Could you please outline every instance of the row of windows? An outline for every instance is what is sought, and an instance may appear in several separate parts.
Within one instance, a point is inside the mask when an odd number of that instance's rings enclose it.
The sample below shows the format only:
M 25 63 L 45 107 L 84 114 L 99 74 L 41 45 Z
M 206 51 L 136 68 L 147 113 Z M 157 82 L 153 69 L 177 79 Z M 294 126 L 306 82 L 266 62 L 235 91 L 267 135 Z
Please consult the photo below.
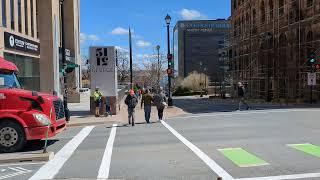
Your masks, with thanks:
M 314 0 L 289 0 L 292 2 L 296 1 L 300 1 L 300 3 L 305 3 L 307 7 L 309 7 L 313 6 L 314 2 Z M 239 6 L 241 6 L 244 2 L 248 1 L 248 0 L 244 1 L 246 0 L 234 0 L 233 3 L 233 9 L 235 9 Z M 278 0 L 278 3 L 279 7 L 283 7 L 285 5 L 286 1 L 287 0 Z M 269 5 L 273 7 L 274 5 L 273 0 L 270 0 L 269 3 Z M 263 0 L 262 3 L 264 2 Z M 253 0 L 250 0 L 251 1 Z
M 260 10 L 258 14 L 256 10 L 254 7 L 251 11 L 251 15 L 249 11 L 244 15 L 241 17 L 234 20 L 234 24 L 233 26 L 234 32 L 234 36 L 240 35 L 244 31 L 246 36 L 249 31 L 247 26 L 252 26 L 252 31 L 256 31 L 257 25 L 257 19 L 259 16 L 260 22 L 260 24 L 263 25 L 267 19 L 271 22 L 274 18 L 274 13 L 276 13 L 275 9 L 274 8 L 274 0 L 268 0 L 268 5 L 266 7 L 265 3 L 266 1 L 261 1 L 260 4 Z M 290 9 L 289 7 L 290 22 L 292 23 L 304 19 L 304 16 L 308 16 L 311 14 L 306 12 L 310 10 L 311 9 L 306 8 L 302 11 L 300 5 L 296 4 L 296 0 L 291 0 Z M 280 17 L 284 16 L 285 10 L 285 4 L 286 4 L 284 0 L 279 0 L 278 2 L 280 7 L 278 12 L 279 17 Z M 309 1 L 304 1 L 309 4 L 307 5 L 309 6 L 313 6 L 314 0 L 307 0 Z M 320 3 L 316 10 L 315 8 L 314 10 L 320 13 Z M 254 33 L 256 32 L 251 32 Z
M 22 33 L 22 28 L 24 27 L 25 33 L 26 35 L 30 35 L 35 38 L 35 25 L 36 20 L 34 16 L 35 9 L 37 11 L 36 7 L 37 5 L 33 2 L 37 2 L 33 0 L 2 0 L 0 1 L 1 5 L 1 12 L 2 26 L 5 27 L 9 28 L 9 26 L 12 30 L 16 30 L 21 33 Z M 16 29 L 15 24 L 15 15 L 19 16 L 18 17 L 18 29 Z M 7 18 L 7 12 L 10 11 L 9 13 L 10 17 L 10 21 L 8 25 Z M 22 16 L 24 16 L 25 20 L 24 22 L 24 26 L 22 24 Z M 7 7 L 7 3 L 9 3 L 9 9 L 5 8 Z M 29 24 L 29 20 L 31 24 L 30 30 L 28 24 Z M 15 9 L 17 6 L 17 13 L 15 13 Z M 24 14 L 22 14 L 22 10 L 24 10 Z M 29 12 L 31 15 L 30 19 L 29 17 Z

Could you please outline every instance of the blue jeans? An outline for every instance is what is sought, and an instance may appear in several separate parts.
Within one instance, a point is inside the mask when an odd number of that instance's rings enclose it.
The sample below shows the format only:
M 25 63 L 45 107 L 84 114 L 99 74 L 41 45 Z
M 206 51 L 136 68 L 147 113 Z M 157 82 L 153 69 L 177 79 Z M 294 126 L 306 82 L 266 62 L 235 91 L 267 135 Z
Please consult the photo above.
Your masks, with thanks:
M 145 118 L 146 122 L 149 123 L 150 123 L 150 118 L 151 110 L 151 106 L 144 106 Z

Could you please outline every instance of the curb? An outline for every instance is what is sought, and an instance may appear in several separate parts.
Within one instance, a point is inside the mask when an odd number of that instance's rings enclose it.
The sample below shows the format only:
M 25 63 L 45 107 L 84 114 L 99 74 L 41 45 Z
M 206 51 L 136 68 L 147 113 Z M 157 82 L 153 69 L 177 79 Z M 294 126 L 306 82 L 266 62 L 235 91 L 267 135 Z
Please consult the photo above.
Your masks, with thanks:
M 20 162 L 41 161 L 47 161 L 51 160 L 54 156 L 54 152 L 42 153 L 38 152 L 40 153 L 14 153 L 4 154 L 0 154 L 0 164 L 7 163 L 16 163 Z
M 67 127 L 81 127 L 85 126 L 98 125 L 112 125 L 117 122 L 113 121 L 109 121 L 107 122 L 91 122 L 79 123 L 75 123 L 67 124 Z

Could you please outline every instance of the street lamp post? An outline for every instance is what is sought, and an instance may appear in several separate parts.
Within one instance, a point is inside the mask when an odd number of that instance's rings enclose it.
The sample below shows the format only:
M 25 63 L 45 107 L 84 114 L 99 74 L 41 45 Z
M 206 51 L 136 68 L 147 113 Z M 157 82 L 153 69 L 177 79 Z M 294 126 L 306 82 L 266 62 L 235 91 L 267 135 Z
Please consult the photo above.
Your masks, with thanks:
M 160 45 L 158 45 L 156 46 L 157 52 L 158 61 L 157 76 L 157 87 L 159 91 L 160 89 L 160 73 L 161 69 L 160 58 Z
M 67 84 L 67 75 L 66 70 L 67 66 L 65 48 L 65 41 L 64 20 L 64 0 L 60 0 L 60 4 L 61 22 L 61 34 L 62 54 L 62 62 L 64 70 L 63 72 L 64 86 L 63 102 L 65 111 L 66 119 L 68 122 L 69 120 L 69 115 L 68 104 L 68 100 L 67 93 L 68 95 Z
M 207 82 L 206 83 L 207 79 L 207 68 L 204 68 L 205 75 L 205 79 L 204 86 L 205 92 L 207 92 Z M 208 95 L 207 93 L 205 94 Z
M 168 51 L 168 70 L 170 70 L 172 68 L 170 63 L 171 59 L 169 58 L 171 58 L 170 47 L 170 28 L 171 18 L 168 13 L 167 16 L 165 18 L 166 23 L 167 27 L 167 35 Z M 168 74 L 168 106 L 173 106 L 173 101 L 171 95 L 171 74 Z
M 202 90 L 203 92 L 203 88 L 202 75 L 202 65 L 203 65 L 201 61 L 200 64 L 200 97 L 203 97 L 203 93 Z

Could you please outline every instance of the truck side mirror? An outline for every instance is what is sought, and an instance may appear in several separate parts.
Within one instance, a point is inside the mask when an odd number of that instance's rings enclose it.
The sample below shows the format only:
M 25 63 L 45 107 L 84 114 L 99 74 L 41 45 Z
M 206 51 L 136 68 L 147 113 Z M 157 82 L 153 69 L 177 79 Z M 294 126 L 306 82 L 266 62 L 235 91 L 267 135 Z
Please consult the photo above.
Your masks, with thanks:
M 38 96 L 37 101 L 41 104 L 45 103 L 44 102 L 44 100 L 42 96 Z

